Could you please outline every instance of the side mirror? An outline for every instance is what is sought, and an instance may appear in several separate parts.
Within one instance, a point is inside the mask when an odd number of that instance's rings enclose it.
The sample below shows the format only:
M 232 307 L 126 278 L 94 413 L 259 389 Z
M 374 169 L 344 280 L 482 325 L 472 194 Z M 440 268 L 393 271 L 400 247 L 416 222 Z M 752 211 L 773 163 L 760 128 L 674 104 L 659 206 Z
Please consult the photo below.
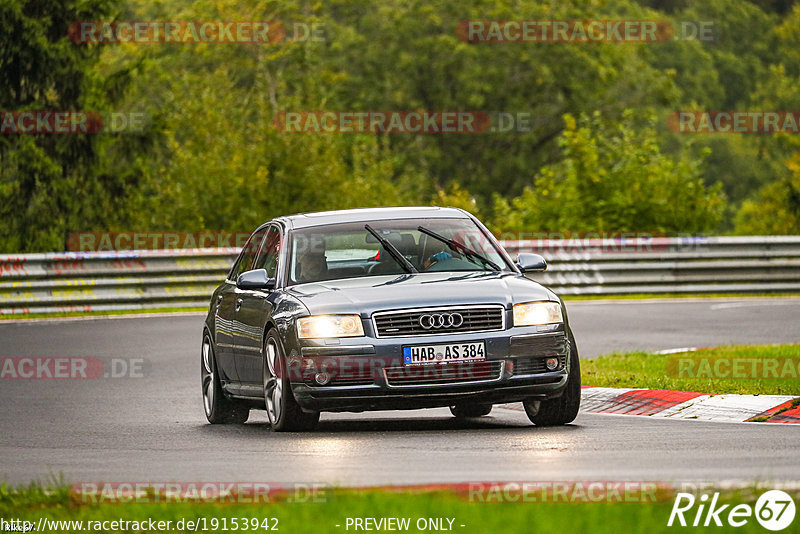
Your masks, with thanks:
M 273 278 L 269 278 L 265 269 L 256 269 L 254 270 L 246 271 L 238 276 L 236 282 L 237 288 L 245 290 L 270 290 L 275 288 L 276 284 L 276 280 Z
M 545 271 L 547 267 L 546 260 L 541 255 L 529 253 L 519 253 L 516 264 L 522 272 L 538 272 Z

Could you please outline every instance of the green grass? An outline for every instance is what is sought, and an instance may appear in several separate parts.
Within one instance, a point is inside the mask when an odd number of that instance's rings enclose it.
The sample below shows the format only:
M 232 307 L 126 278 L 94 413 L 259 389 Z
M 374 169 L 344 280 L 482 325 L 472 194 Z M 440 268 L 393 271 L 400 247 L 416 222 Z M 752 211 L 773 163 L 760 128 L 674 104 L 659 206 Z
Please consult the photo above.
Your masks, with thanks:
M 206 525 L 210 527 L 212 519 L 277 518 L 279 532 L 316 534 L 354 532 L 353 528 L 345 529 L 347 517 L 410 517 L 412 526 L 407 532 L 419 532 L 413 526 L 418 518 L 454 518 L 453 531 L 465 533 L 533 533 L 618 534 L 622 532 L 649 533 L 687 532 L 691 533 L 710 530 L 701 528 L 666 527 L 673 501 L 671 492 L 655 503 L 554 503 L 530 502 L 480 503 L 470 502 L 467 495 L 446 491 L 327 490 L 323 503 L 308 503 L 276 502 L 264 504 L 178 504 L 174 503 L 100 504 L 84 504 L 69 494 L 65 486 L 44 490 L 38 486 L 16 489 L 0 488 L 0 517 L 23 519 L 37 524 L 40 517 L 58 520 L 118 520 L 141 521 L 149 519 L 173 521 L 172 531 L 183 532 L 188 529 L 174 529 L 176 521 L 206 518 Z M 752 505 L 762 491 L 745 490 L 723 493 L 719 501 L 733 504 L 748 503 Z M 735 529 L 739 533 L 766 532 L 752 517 L 744 527 Z M 783 532 L 788 534 L 800 532 L 800 520 L 796 520 Z M 711 527 L 713 532 L 730 532 L 730 527 Z M 133 529 L 117 529 L 110 532 L 133 532 Z M 78 529 L 50 530 L 57 532 L 72 532 Z
M 670 365 L 670 360 L 681 358 L 773 358 L 780 361 L 785 358 L 800 359 L 800 345 L 757 345 L 753 346 L 728 346 L 685 353 L 661 355 L 643 352 L 615 353 L 588 360 L 581 360 L 582 381 L 584 385 L 607 387 L 621 387 L 691 391 L 712 394 L 767 394 L 800 395 L 800 378 L 767 379 L 759 378 L 684 378 L 677 376 L 675 362 Z
M 149 308 L 126 310 L 90 311 L 61 312 L 43 313 L 0 314 L 0 321 L 7 320 L 32 319 L 62 318 L 69 317 L 96 317 L 147 314 L 150 313 L 168 313 L 205 311 L 209 308 L 204 307 L 175 307 Z

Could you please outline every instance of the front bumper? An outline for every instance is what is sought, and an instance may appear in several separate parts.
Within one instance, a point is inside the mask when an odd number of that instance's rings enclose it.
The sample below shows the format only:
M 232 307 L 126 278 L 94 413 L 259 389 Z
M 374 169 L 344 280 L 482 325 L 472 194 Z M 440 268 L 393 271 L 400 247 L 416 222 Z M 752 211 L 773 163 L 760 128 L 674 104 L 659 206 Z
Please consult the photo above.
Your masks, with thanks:
M 502 403 L 559 397 L 565 388 L 570 369 L 569 346 L 564 324 L 533 327 L 513 327 L 499 331 L 445 335 L 385 338 L 367 337 L 336 340 L 304 340 L 298 351 L 293 351 L 287 362 L 292 389 L 299 405 L 305 410 L 322 411 L 352 411 L 426 408 L 448 406 L 458 403 Z M 486 361 L 455 364 L 404 367 L 402 360 L 402 348 L 406 346 L 471 342 L 484 342 Z M 544 365 L 545 358 L 558 358 L 559 364 L 555 370 L 549 372 Z M 324 374 L 322 386 L 317 379 L 320 374 Z

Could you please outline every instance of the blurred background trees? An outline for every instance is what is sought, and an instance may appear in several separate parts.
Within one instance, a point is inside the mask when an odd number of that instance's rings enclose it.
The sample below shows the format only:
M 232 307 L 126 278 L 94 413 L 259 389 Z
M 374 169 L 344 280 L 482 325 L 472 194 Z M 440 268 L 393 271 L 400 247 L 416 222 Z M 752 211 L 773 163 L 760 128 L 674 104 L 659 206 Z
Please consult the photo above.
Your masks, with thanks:
M 0 110 L 79 109 L 143 111 L 149 118 L 144 132 L 88 135 L 0 135 L 0 252 L 61 250 L 70 231 L 248 231 L 276 214 L 367 206 L 434 203 L 461 206 L 482 217 L 493 230 L 558 231 L 645 231 L 673 233 L 800 233 L 800 166 L 796 135 L 675 134 L 667 128 L 666 116 L 680 109 L 800 110 L 800 7 L 790 2 L 723 0 L 713 2 L 472 0 L 300 1 L 292 4 L 263 0 L 80 0 L 6 0 L 0 8 Z M 281 110 L 478 110 L 530 114 L 530 127 L 520 131 L 444 135 L 384 134 L 295 134 L 276 131 L 271 120 Z M 640 43 L 468 43 L 458 38 L 457 26 L 464 19 L 633 19 L 712 22 L 714 39 Z M 277 44 L 124 44 L 78 45 L 67 39 L 67 26 L 76 20 L 279 20 L 287 23 L 287 39 Z M 322 41 L 293 41 L 294 23 L 321 25 Z

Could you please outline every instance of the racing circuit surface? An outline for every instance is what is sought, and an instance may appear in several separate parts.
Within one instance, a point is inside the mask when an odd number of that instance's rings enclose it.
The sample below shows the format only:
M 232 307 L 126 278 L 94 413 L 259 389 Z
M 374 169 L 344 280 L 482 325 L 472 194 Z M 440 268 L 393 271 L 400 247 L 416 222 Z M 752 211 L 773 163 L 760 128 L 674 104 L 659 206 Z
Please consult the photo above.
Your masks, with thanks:
M 471 422 L 457 422 L 446 409 L 405 412 L 377 412 L 358 414 L 323 414 L 318 430 L 305 434 L 277 434 L 269 431 L 264 412 L 254 412 L 245 426 L 212 426 L 205 423 L 200 392 L 199 355 L 202 314 L 163 317 L 100 319 L 0 324 L 0 357 L 82 356 L 144 359 L 144 377 L 88 380 L 0 380 L 0 479 L 16 484 L 63 475 L 66 481 L 234 481 L 358 485 L 517 480 L 634 480 L 682 482 L 719 481 L 800 481 L 797 451 L 800 429 L 794 425 L 739 424 L 665 420 L 644 417 L 581 414 L 573 425 L 559 428 L 535 428 L 523 413 L 496 407 L 490 416 Z M 737 343 L 790 343 L 800 341 L 800 298 L 773 299 L 711 299 L 567 302 L 570 319 L 583 358 L 618 350 L 652 350 Z

